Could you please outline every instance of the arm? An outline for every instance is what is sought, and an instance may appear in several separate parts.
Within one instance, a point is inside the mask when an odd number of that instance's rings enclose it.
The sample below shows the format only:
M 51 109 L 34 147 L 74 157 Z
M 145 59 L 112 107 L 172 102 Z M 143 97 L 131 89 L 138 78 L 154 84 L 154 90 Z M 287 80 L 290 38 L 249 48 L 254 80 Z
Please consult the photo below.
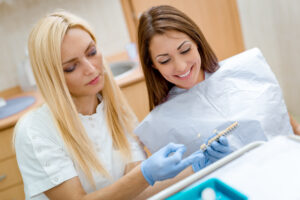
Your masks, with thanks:
M 131 199 L 135 197 L 145 189 L 149 186 L 142 173 L 139 165 L 133 169 L 124 176 L 114 183 L 106 187 L 89 194 L 85 192 L 81 185 L 78 176 L 66 181 L 59 185 L 45 192 L 46 196 L 50 199 L 60 200 L 68 199 L 73 200 L 90 200 L 113 199 Z
M 125 166 L 125 170 L 124 175 L 128 173 L 132 170 L 137 166 L 142 163 L 140 162 L 142 161 L 136 161 L 138 162 L 133 162 L 129 163 Z
M 290 122 L 292 126 L 294 134 L 299 135 L 300 135 L 300 124 L 294 119 L 293 118 L 289 113 L 290 121 Z
M 148 187 L 150 183 L 152 186 L 156 182 L 175 177 L 178 174 L 188 166 L 194 163 L 203 162 L 204 158 L 202 152 L 195 153 L 182 160 L 182 155 L 185 151 L 184 145 L 170 143 L 155 153 L 150 157 L 139 165 L 130 171 L 117 181 L 110 185 L 95 192 L 88 194 L 85 193 L 81 185 L 78 177 L 76 177 L 66 181 L 59 185 L 45 192 L 46 195 L 51 199 L 68 199 L 73 200 L 82 199 L 86 200 L 115 199 L 131 199 L 135 197 Z

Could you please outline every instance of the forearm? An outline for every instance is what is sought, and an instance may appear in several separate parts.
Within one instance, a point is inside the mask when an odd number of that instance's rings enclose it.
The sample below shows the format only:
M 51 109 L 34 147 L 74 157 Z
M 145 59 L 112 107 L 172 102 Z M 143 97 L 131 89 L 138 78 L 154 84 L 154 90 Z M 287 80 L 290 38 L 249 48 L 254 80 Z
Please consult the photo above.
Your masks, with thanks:
M 137 196 L 149 186 L 142 173 L 140 167 L 140 165 L 138 165 L 124 176 L 114 183 L 109 186 L 106 187 L 97 191 L 86 195 L 83 199 L 86 200 L 92 200 L 111 199 L 115 199 L 113 200 L 122 199 L 132 199 L 136 197 Z
M 125 170 L 124 175 L 128 173 L 136 167 L 141 164 L 141 161 L 137 161 L 137 162 L 128 163 L 125 168 Z

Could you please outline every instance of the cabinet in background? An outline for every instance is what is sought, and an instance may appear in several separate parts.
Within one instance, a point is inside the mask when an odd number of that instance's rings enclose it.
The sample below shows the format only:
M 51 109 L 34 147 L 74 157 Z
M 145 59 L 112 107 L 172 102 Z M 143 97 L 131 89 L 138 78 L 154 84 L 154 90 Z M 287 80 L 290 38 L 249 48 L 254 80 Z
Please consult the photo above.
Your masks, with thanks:
M 12 140 L 14 127 L 10 127 L 0 131 L 0 199 L 3 200 L 24 200 L 25 196 L 23 188 L 23 184 L 22 180 L 21 175 L 18 168 L 14 151 L 12 145 Z
M 16 87 L 17 88 L 12 88 L 6 91 L 0 92 L 0 96 L 6 99 L 11 99 L 19 97 L 27 96 L 31 96 L 35 97 L 35 102 L 24 110 L 4 119 L 0 119 L 0 200 L 25 200 L 24 188 L 22 179 L 17 163 L 15 153 L 12 142 L 13 137 L 14 127 L 18 119 L 23 115 L 30 110 L 38 107 L 44 102 L 41 96 L 38 92 L 22 92 L 20 88 Z
M 129 105 L 132 109 L 136 115 L 139 121 L 142 121 L 149 112 L 149 104 L 147 91 L 146 84 L 144 79 L 143 79 L 141 80 L 140 80 L 131 84 L 121 87 L 121 89 Z
M 153 6 L 162 5 L 170 5 L 177 8 L 182 11 L 195 21 L 195 22 L 200 28 L 211 46 L 215 52 L 219 60 L 222 60 L 241 52 L 244 51 L 244 46 L 238 11 L 236 0 L 158 0 L 121 0 L 121 2 L 130 36 L 132 42 L 136 42 L 137 32 L 138 20 L 142 12 Z

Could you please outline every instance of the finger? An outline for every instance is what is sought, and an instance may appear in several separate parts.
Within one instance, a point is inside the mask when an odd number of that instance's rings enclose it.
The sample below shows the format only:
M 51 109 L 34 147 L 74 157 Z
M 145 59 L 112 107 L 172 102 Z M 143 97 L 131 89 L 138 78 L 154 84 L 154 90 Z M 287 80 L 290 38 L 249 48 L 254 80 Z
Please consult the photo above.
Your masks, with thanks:
M 188 161 L 192 163 L 196 160 L 199 159 L 199 158 L 204 160 L 205 162 L 205 158 L 204 154 L 202 150 L 199 150 L 195 152 L 190 155 L 184 159 L 182 160 L 184 161 Z
M 222 145 L 226 146 L 230 146 L 229 145 L 227 138 L 225 136 L 221 136 L 219 139 L 219 141 Z
M 184 148 L 186 147 L 182 144 L 169 143 L 169 144 L 162 148 L 161 150 L 164 157 L 166 157 L 171 153 L 175 152 L 176 151 L 180 148 L 181 148 L 185 147 Z
M 179 148 L 175 151 L 175 153 L 173 154 L 168 156 L 168 162 L 172 163 L 177 164 L 180 162 L 181 162 L 183 155 L 186 150 L 186 148 L 187 147 L 183 146 Z
M 204 155 L 200 156 L 202 157 L 198 157 L 198 159 L 193 163 L 192 167 L 194 171 L 195 172 L 196 172 L 202 169 L 206 166 L 206 159 Z
M 222 144 L 219 142 L 214 141 L 211 145 L 211 148 L 215 151 L 222 153 L 227 153 L 231 152 L 230 147 L 228 146 L 226 146 Z
M 208 155 L 209 156 L 214 158 L 215 159 L 219 159 L 225 156 L 224 155 L 224 154 L 218 151 L 213 150 L 210 145 L 209 147 L 207 147 L 206 151 Z
M 192 165 L 192 168 L 194 172 L 198 172 L 201 168 L 202 170 L 201 165 L 202 159 L 198 158 L 197 161 L 196 159 Z
M 191 165 L 192 165 L 195 172 L 198 171 L 204 167 L 205 167 L 205 157 L 201 150 L 197 153 L 194 153 L 182 160 L 178 165 L 179 168 L 184 169 L 188 166 Z

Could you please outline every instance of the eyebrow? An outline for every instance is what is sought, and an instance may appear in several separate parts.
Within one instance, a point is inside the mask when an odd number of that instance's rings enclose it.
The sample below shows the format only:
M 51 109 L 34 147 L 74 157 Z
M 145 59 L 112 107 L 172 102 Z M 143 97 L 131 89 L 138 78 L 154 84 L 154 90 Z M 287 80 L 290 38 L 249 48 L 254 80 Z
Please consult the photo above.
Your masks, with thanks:
M 75 61 L 77 58 L 78 57 L 74 58 L 73 58 L 67 61 L 63 62 L 62 66 L 63 65 L 64 65 L 71 62 Z M 87 47 L 84 53 L 86 53 L 91 46 L 93 45 L 94 41 L 91 41 Z
M 189 42 L 190 41 L 185 41 L 181 43 L 177 48 L 178 51 L 185 43 Z M 155 57 L 156 58 L 160 56 L 168 56 L 168 54 L 160 54 Z
M 185 41 L 183 42 L 178 46 L 177 50 L 178 50 L 187 42 L 189 41 Z

